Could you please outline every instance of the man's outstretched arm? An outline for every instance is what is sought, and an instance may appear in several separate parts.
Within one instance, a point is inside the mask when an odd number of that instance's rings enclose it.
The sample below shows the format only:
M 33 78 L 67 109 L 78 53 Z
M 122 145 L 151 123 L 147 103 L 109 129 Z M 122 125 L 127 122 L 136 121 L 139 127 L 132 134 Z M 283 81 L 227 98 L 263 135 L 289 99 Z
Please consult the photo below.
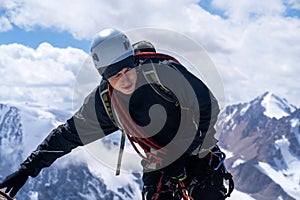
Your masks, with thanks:
M 101 138 L 119 129 L 114 124 L 107 115 L 99 94 L 99 89 L 98 87 L 88 95 L 80 109 L 69 119 L 63 124 L 52 130 L 48 136 L 44 140 L 27 158 L 21 165 L 20 169 L 7 177 L 0 184 L 0 188 L 6 188 L 6 192 L 10 194 L 13 197 L 25 183 L 29 176 L 36 177 L 43 168 L 48 167 L 57 159 L 62 156 L 71 152 L 74 148 L 84 145 Z

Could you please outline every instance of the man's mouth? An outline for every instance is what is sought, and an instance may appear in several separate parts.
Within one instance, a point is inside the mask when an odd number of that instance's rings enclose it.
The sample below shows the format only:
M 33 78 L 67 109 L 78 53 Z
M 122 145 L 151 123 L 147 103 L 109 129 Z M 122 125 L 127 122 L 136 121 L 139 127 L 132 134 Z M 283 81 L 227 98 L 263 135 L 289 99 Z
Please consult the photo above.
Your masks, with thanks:
M 127 90 L 131 88 L 132 86 L 132 84 L 130 84 L 124 87 L 122 88 L 126 90 Z

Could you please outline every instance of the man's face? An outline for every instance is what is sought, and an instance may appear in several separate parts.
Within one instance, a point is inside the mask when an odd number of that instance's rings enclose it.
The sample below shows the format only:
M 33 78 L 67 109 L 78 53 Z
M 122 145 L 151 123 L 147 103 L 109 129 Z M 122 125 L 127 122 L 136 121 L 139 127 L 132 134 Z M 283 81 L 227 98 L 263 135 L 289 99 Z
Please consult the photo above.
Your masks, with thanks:
M 108 80 L 112 87 L 122 93 L 127 94 L 131 94 L 134 92 L 137 78 L 136 69 L 134 68 L 123 68 L 122 70 L 115 75 L 109 78 L 108 79 Z

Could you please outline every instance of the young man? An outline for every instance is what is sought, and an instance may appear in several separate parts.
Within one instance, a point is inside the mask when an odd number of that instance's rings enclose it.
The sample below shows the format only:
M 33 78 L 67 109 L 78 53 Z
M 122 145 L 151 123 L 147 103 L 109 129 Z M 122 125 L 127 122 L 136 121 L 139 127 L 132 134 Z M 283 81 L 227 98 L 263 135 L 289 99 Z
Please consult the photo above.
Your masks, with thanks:
M 149 200 L 168 199 L 226 199 L 226 190 L 223 185 L 223 180 L 226 173 L 223 163 L 225 157 L 216 145 L 214 126 L 219 112 L 218 103 L 209 90 L 200 80 L 188 71 L 175 59 L 170 56 L 156 52 L 152 44 L 144 41 L 134 45 L 135 52 L 126 35 L 116 29 L 105 29 L 96 35 L 91 46 L 91 52 L 94 64 L 100 74 L 103 78 L 99 86 L 90 94 L 86 98 L 81 108 L 64 124 L 56 127 L 38 147 L 21 165 L 20 169 L 9 176 L 0 184 L 0 188 L 5 188 L 13 197 L 25 183 L 29 176 L 36 177 L 43 168 L 49 166 L 58 158 L 68 153 L 77 146 L 81 146 L 120 130 L 126 135 L 134 148 L 142 158 L 144 187 L 142 193 L 143 199 Z M 143 149 L 142 153 L 139 149 Z

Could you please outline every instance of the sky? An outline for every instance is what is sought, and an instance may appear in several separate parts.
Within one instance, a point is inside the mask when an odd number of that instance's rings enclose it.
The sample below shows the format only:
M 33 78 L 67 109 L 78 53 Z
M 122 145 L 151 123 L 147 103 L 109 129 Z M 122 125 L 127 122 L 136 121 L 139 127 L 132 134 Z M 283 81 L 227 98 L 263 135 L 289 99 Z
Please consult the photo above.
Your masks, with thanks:
M 80 91 L 83 97 L 90 89 L 96 86 L 100 78 L 89 62 L 89 47 L 93 36 L 102 29 L 111 27 L 127 32 L 145 28 L 172 31 L 185 36 L 196 42 L 204 48 L 208 56 L 212 60 L 222 82 L 227 105 L 243 102 L 248 102 L 267 91 L 274 93 L 295 106 L 300 107 L 299 81 L 300 67 L 300 0 L 207 0 L 159 0 L 133 0 L 129 1 L 121 0 L 108 1 L 100 0 L 48 0 L 44 1 L 32 0 L 0 0 L 0 102 L 8 102 L 29 103 L 65 109 L 71 109 L 74 103 L 74 91 Z M 89 83 L 89 88 L 78 88 L 78 79 L 83 79 Z M 85 71 L 92 72 L 93 76 L 87 75 Z M 89 66 L 84 69 L 85 64 Z

